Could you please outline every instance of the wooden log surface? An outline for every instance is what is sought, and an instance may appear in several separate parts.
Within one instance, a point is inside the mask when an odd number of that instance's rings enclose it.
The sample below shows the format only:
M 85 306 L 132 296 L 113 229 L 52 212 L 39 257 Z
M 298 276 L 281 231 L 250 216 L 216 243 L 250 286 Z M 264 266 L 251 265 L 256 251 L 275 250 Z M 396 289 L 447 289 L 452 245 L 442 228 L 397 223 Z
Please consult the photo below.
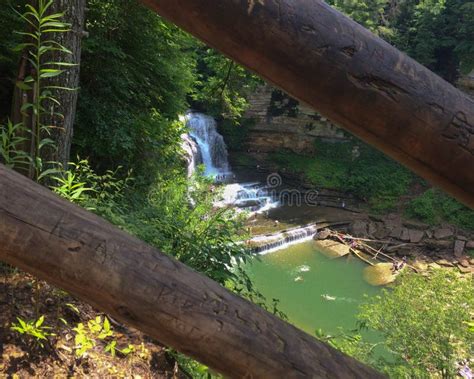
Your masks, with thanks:
M 243 378 L 382 378 L 380 374 L 299 330 L 249 302 L 233 294 L 218 284 L 115 227 L 98 217 L 54 195 L 51 191 L 0 165 L 0 260 L 20 268 L 65 290 L 121 321 L 138 329 L 165 344 L 193 357 L 228 377 Z
M 140 0 L 163 16 L 236 61 L 250 69 L 299 100 L 313 107 L 322 114 L 370 144 L 376 147 L 428 180 L 442 188 L 470 207 L 474 209 L 474 101 L 466 95 L 412 59 L 320 0 Z

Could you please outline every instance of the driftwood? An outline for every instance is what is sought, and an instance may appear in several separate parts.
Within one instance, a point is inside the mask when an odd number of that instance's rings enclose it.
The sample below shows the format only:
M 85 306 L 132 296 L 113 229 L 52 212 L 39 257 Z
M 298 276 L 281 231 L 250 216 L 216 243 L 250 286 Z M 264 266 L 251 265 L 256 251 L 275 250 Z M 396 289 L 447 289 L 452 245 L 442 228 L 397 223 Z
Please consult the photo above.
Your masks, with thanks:
M 315 108 L 322 114 L 362 139 L 378 148 L 428 180 L 440 186 L 470 207 L 474 207 L 474 170 L 470 169 L 474 166 L 474 101 L 466 95 L 415 61 L 320 0 L 140 0 L 145 4 L 184 29 L 281 88 L 291 95 Z
M 229 377 L 266 378 L 380 378 L 380 374 L 279 319 L 255 305 L 235 295 L 211 280 L 111 225 L 100 218 L 56 196 L 47 189 L 0 165 L 0 260 L 20 268 L 63 289 L 106 312 L 116 319 L 137 328 L 167 345 L 193 357 Z

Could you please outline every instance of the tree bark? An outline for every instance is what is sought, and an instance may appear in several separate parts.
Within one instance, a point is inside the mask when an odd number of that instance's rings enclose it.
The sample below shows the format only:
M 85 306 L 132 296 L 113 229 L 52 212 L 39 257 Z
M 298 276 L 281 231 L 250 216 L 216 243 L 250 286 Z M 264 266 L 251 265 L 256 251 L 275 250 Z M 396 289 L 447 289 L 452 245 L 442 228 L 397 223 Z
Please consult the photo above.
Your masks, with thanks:
M 249 302 L 233 294 L 215 282 L 109 224 L 100 218 L 56 196 L 47 189 L 0 165 L 0 260 L 18 267 L 75 295 L 127 324 L 137 328 L 165 344 L 193 357 L 225 375 L 234 378 L 383 378 L 380 374 L 308 335 Z
M 448 192 L 467 205 L 474 209 L 474 101 L 445 81 L 398 50 L 320 0 L 140 0 L 145 4 L 179 26 L 253 71 L 299 100 L 312 106 L 322 114 Z
M 71 55 L 62 53 L 50 57 L 54 61 L 66 62 L 75 64 L 75 66 L 68 67 L 63 74 L 46 82 L 46 84 L 63 87 L 76 90 L 54 90 L 54 97 L 59 101 L 60 105 L 49 103 L 49 109 L 62 115 L 60 116 L 51 116 L 45 123 L 52 126 L 52 138 L 56 143 L 57 151 L 50 152 L 47 161 L 56 161 L 62 164 L 66 169 L 70 158 L 70 153 L 72 141 L 77 102 L 79 93 L 78 89 L 79 85 L 82 39 L 85 34 L 85 14 L 86 0 L 55 0 L 50 9 L 50 13 L 59 13 L 64 12 L 63 22 L 70 24 L 70 31 L 66 33 L 55 33 L 55 41 L 59 43 L 73 53 Z

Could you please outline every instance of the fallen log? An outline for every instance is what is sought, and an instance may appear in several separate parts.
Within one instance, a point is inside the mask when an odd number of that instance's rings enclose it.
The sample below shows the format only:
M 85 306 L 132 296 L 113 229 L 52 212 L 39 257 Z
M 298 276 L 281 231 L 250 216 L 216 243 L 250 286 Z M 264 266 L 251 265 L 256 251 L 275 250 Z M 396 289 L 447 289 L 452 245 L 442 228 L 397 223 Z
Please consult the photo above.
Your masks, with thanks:
M 474 167 L 474 101 L 466 95 L 427 69 L 320 0 L 140 0 L 145 4 L 179 26 L 281 88 L 299 100 L 317 109 L 320 113 L 453 195 L 474 209 L 474 170 L 468 168 Z
M 237 378 L 317 378 L 321 377 L 342 378 L 382 378 L 380 374 L 279 319 L 255 305 L 233 294 L 220 285 L 113 226 L 102 219 L 54 195 L 51 191 L 0 165 L 0 260 L 24 270 L 65 290 L 125 323 L 135 327 L 165 344 L 193 357 L 228 377 Z

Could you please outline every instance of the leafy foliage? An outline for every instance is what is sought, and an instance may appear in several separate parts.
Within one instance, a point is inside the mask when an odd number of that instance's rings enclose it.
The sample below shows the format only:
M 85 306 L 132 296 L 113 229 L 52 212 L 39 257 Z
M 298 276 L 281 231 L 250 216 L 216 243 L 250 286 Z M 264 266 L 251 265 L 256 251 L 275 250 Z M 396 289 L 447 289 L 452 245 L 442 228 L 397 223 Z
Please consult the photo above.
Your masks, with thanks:
M 179 128 L 168 120 L 177 119 L 178 113 L 183 113 L 186 108 L 186 95 L 191 90 L 194 79 L 194 55 L 188 52 L 194 42 L 189 36 L 133 0 L 91 0 L 89 5 L 87 28 L 91 36 L 84 40 L 81 68 L 81 90 L 78 107 L 78 115 L 74 142 L 76 154 L 89 157 L 93 167 L 112 168 L 120 164 L 128 168 L 137 167 L 144 161 L 159 157 L 164 149 L 168 148 L 167 136 L 176 134 Z
M 94 319 L 89 320 L 86 324 L 80 322 L 73 330 L 75 333 L 74 341 L 75 345 L 76 356 L 81 357 L 91 350 L 96 347 L 98 342 L 102 342 L 106 346 L 103 346 L 104 351 L 110 353 L 113 357 L 116 355 L 117 351 L 124 355 L 127 355 L 134 351 L 134 346 L 130 345 L 122 349 L 117 348 L 117 342 L 114 338 L 114 332 L 111 326 L 109 319 L 105 317 L 98 316 Z
M 427 190 L 421 195 L 410 202 L 407 208 L 407 215 L 410 217 L 415 218 L 432 225 L 439 224 L 440 222 L 447 221 L 460 227 L 466 229 L 474 230 L 474 211 L 468 208 L 439 190 L 434 188 L 432 188 Z
M 0 126 L 1 133 L 0 156 L 0 161 L 10 168 L 15 169 L 27 169 L 31 162 L 31 156 L 23 150 L 24 144 L 29 139 L 25 137 L 26 131 L 22 123 L 14 124 L 9 120 L 5 124 Z
M 381 212 L 392 209 L 401 195 L 405 194 L 413 178 L 409 171 L 381 153 L 359 142 L 330 143 L 319 140 L 316 144 L 316 153 L 314 157 L 305 156 L 288 153 L 281 153 L 274 156 L 275 161 L 289 171 L 301 173 L 315 186 L 351 192 L 360 198 L 369 202 L 373 210 Z
M 15 85 L 15 78 L 19 56 L 19 52 L 14 48 L 21 42 L 22 38 L 20 35 L 14 33 L 13 30 L 22 30 L 22 24 L 21 19 L 18 15 L 24 8 L 26 0 L 17 0 L 13 2 L 10 0 L 0 0 L 0 18 L 2 21 L 0 24 L 0 122 L 5 121 L 9 114 L 11 107 L 12 92 Z
M 388 0 L 332 0 L 328 2 L 339 10 L 345 13 L 351 18 L 364 26 L 376 34 L 386 38 L 388 38 L 392 36 L 394 32 L 389 23 L 388 15 L 391 2 Z
M 195 89 L 192 94 L 192 99 L 199 108 L 205 108 L 206 111 L 216 117 L 236 121 L 242 116 L 248 105 L 246 97 L 261 82 L 257 77 L 244 68 L 214 50 L 198 44 L 196 49 L 198 61 L 197 59 L 198 80 Z
M 30 177 L 38 181 L 50 175 L 54 170 L 47 167 L 43 161 L 43 149 L 56 149 L 55 142 L 49 137 L 51 126 L 44 123 L 46 115 L 54 114 L 54 104 L 59 103 L 52 94 L 53 89 L 69 90 L 65 88 L 58 88 L 44 83 L 47 79 L 57 77 L 64 73 L 66 68 L 73 64 L 50 60 L 49 54 L 53 52 L 71 53 L 54 39 L 54 34 L 67 32 L 68 25 L 61 21 L 63 13 L 49 13 L 53 0 L 39 0 L 36 7 L 26 3 L 24 14 L 17 12 L 18 17 L 28 26 L 28 31 L 19 31 L 15 33 L 25 38 L 26 42 L 16 45 L 15 49 L 26 53 L 26 60 L 32 69 L 30 75 L 16 82 L 16 86 L 25 93 L 31 93 L 32 102 L 24 102 L 21 109 L 25 122 L 13 125 L 10 120 L 2 128 L 2 143 L 0 147 L 1 160 L 13 168 L 26 167 Z M 53 104 L 52 109 L 46 109 L 46 102 Z
M 49 332 L 51 329 L 51 327 L 44 325 L 45 318 L 46 317 L 42 316 L 36 320 L 26 321 L 18 317 L 17 319 L 18 323 L 13 323 L 10 329 L 19 333 L 19 334 L 27 336 L 29 338 L 31 338 L 34 343 L 43 348 L 44 348 L 44 343 L 48 341 L 48 337 L 55 335 Z
M 474 283 L 471 279 L 461 278 L 455 273 L 440 269 L 427 277 L 411 273 L 403 276 L 401 282 L 391 290 L 385 290 L 383 295 L 369 300 L 362 308 L 360 319 L 370 328 L 383 333 L 388 348 L 396 357 L 395 362 L 380 362 L 378 366 L 394 377 L 400 377 L 400 373 L 412 377 L 425 377 L 429 375 L 454 378 L 457 361 L 473 355 L 474 337 L 466 324 L 472 321 L 474 313 Z

